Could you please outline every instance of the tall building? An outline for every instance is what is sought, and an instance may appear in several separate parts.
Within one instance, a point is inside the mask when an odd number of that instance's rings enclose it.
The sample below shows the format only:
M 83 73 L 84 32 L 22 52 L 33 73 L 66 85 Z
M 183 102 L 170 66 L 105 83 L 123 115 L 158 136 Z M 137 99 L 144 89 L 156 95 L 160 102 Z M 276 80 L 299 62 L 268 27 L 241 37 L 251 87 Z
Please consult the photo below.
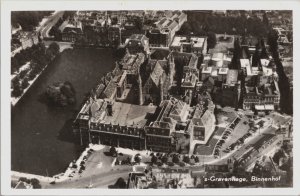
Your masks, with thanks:
M 189 106 L 185 103 L 174 98 L 169 99 L 171 100 L 166 100 L 162 101 L 159 107 L 159 112 L 155 121 L 150 123 L 149 126 L 145 126 L 146 138 L 146 145 L 148 149 L 159 152 L 172 152 L 176 151 L 175 134 L 175 130 L 176 124 L 186 122 L 189 112 L 188 110 Z
M 112 26 L 108 28 L 108 40 L 112 43 L 116 43 L 116 45 L 119 45 L 121 42 L 121 30 L 119 26 Z
M 216 119 L 214 113 L 214 107 L 215 107 L 212 101 L 208 99 L 208 109 L 205 110 L 203 107 L 196 106 L 193 112 L 193 115 L 187 127 L 187 131 L 189 132 L 190 138 L 190 153 L 191 155 L 194 151 L 195 145 L 198 144 L 206 144 L 213 133 L 215 128 Z
M 82 23 L 79 21 L 75 20 L 71 21 L 71 20 L 69 21 L 64 21 L 60 27 L 59 28 L 60 31 L 62 36 L 62 41 L 69 42 L 74 42 L 79 39 L 83 37 L 84 36 L 83 32 Z
M 172 53 L 169 53 L 167 56 L 162 59 L 161 58 L 155 59 L 150 58 L 145 66 L 144 70 L 140 73 L 142 77 L 143 83 L 143 91 L 144 103 L 147 103 L 146 104 L 151 102 L 155 104 L 155 105 L 159 105 L 160 102 L 165 99 L 165 98 L 168 94 L 170 88 L 170 84 L 172 83 L 174 75 L 174 69 L 175 65 L 174 61 L 174 57 Z
M 147 32 L 147 37 L 149 37 L 149 40 L 150 46 L 155 47 L 169 47 L 174 37 L 176 32 L 180 29 L 183 23 L 187 21 L 187 16 L 185 13 L 181 12 L 174 12 L 172 16 L 168 17 L 167 16 L 163 18 L 156 22 L 154 23 L 155 27 L 151 29 Z
M 271 82 L 273 83 L 263 85 L 263 86 L 258 87 L 254 86 L 246 86 L 246 92 L 244 96 L 243 104 L 243 108 L 246 109 L 254 109 L 258 111 L 270 111 L 277 110 L 279 109 L 280 97 L 280 93 L 278 85 L 279 84 L 275 81 Z
M 259 59 L 261 67 L 256 67 L 252 66 L 252 57 L 249 59 L 240 59 L 241 64 L 241 68 L 244 73 L 245 77 L 245 91 L 243 94 L 243 109 L 252 109 L 260 112 L 263 111 L 269 111 L 281 109 L 279 108 L 280 98 L 280 93 L 278 83 L 278 76 L 274 68 L 273 62 L 268 59 Z
M 156 107 L 154 106 L 142 106 L 129 104 L 125 103 L 117 102 L 105 99 L 98 99 L 90 98 L 85 104 L 79 113 L 75 121 L 74 126 L 74 131 L 80 134 L 81 137 L 86 136 L 88 137 L 89 142 L 108 145 L 134 149 L 145 149 L 145 136 L 144 127 L 148 122 L 149 115 L 154 114 Z
M 144 53 L 148 55 L 150 53 L 149 48 L 149 40 L 145 35 L 139 34 L 133 34 L 127 39 L 126 39 L 125 43 L 125 47 L 128 51 L 131 54 Z

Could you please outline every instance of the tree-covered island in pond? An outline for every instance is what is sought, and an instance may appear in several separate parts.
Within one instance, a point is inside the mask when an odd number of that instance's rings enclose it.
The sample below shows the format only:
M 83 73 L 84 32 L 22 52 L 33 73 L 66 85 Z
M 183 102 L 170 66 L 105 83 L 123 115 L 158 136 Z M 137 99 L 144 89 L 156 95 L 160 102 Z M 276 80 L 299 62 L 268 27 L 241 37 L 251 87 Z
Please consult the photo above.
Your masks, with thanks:
M 60 106 L 65 106 L 74 104 L 76 102 L 75 91 L 71 83 L 67 81 L 65 82 L 57 82 L 53 84 L 47 86 L 46 90 L 45 91 L 42 96 L 42 100 L 46 101 L 48 104 Z

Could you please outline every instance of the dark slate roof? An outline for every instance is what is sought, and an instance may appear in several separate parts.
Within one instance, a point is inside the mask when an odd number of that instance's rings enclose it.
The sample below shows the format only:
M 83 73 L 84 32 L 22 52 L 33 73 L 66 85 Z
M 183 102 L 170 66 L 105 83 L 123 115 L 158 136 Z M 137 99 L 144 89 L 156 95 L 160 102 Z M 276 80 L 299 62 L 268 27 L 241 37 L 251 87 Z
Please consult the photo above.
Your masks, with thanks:
M 170 52 L 168 51 L 170 50 L 164 50 L 158 49 L 151 53 L 150 58 L 151 56 L 151 59 L 161 60 L 169 58 L 168 57 Z

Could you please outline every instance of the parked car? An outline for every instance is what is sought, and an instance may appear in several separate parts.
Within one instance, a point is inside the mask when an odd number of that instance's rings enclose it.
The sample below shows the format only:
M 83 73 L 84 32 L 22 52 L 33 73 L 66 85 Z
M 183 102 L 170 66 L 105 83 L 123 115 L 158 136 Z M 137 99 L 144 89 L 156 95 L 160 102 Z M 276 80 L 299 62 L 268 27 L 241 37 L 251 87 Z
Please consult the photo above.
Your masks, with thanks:
M 235 143 L 232 144 L 228 147 L 232 150 L 234 150 L 237 144 Z
M 244 138 L 240 138 L 238 141 L 240 141 L 238 142 L 243 144 L 245 139 Z
M 218 145 L 214 148 L 217 149 L 219 150 L 221 147 L 222 146 Z
M 251 136 L 251 133 L 247 132 L 249 133 L 246 133 L 247 138 L 248 137 Z
M 224 140 L 228 138 L 229 137 L 225 135 L 221 138 L 223 139 L 224 139 Z
M 224 141 L 226 140 L 222 139 L 218 141 L 222 144 L 226 142 Z
M 223 150 L 223 152 L 228 153 L 230 152 L 230 149 L 226 148 L 227 149 Z
M 69 177 L 74 177 L 74 173 L 70 173 L 72 174 L 69 174 Z

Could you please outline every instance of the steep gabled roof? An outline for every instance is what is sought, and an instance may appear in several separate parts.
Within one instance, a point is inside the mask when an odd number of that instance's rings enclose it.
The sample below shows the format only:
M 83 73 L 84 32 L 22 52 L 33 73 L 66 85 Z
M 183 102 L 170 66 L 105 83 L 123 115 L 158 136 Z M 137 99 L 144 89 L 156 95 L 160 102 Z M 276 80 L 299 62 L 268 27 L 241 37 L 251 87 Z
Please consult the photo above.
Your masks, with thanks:
M 150 73 L 150 77 L 155 85 L 158 86 L 159 86 L 159 82 L 164 72 L 164 71 L 160 64 L 158 63 L 160 62 L 157 62 L 151 74 Z

